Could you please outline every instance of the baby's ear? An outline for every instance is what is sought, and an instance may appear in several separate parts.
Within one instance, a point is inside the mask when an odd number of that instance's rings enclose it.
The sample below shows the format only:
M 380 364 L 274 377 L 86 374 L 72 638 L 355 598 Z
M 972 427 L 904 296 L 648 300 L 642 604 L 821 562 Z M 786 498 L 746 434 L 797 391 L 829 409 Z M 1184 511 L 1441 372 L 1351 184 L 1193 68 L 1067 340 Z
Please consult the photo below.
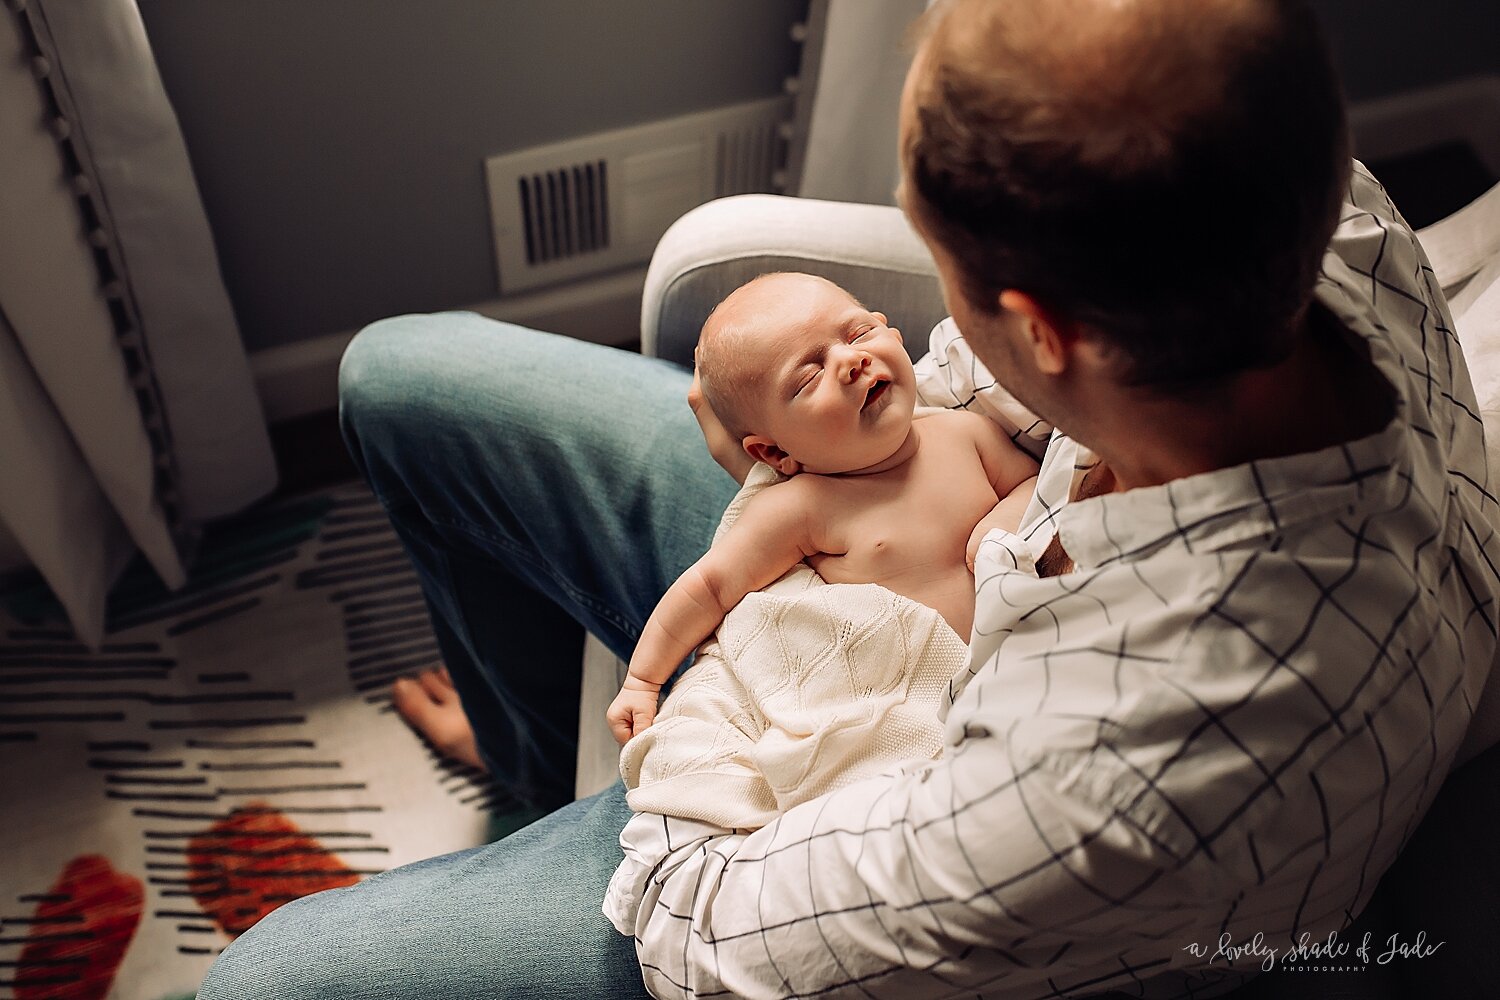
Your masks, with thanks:
M 898 339 L 904 343 L 904 339 L 899 329 L 890 326 L 888 318 L 884 313 L 877 311 L 873 311 L 872 315 L 877 318 L 882 325 L 888 327 L 896 335 Z
M 794 475 L 801 470 L 800 464 L 783 450 L 771 439 L 762 435 L 748 435 L 741 441 L 745 451 L 754 460 L 772 467 L 782 474 L 789 476 Z

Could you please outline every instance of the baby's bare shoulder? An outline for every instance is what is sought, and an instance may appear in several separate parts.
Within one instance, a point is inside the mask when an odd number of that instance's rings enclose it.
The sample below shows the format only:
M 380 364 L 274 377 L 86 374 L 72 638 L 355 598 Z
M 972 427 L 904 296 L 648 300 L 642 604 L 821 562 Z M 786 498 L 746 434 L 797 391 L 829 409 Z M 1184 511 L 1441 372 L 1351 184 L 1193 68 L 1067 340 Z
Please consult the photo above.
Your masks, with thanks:
M 842 552 L 835 528 L 840 518 L 836 515 L 847 507 L 847 496 L 840 495 L 836 478 L 809 473 L 801 473 L 790 478 L 768 486 L 749 500 L 742 511 L 736 528 L 747 522 L 755 525 L 755 530 L 784 534 L 797 538 L 807 550 L 819 552 Z
M 914 413 L 914 419 L 923 419 L 924 431 L 935 431 L 947 435 L 961 435 L 979 442 L 990 442 L 996 439 L 1009 440 L 1004 430 L 992 420 L 979 414 L 959 409 L 923 408 Z
M 820 481 L 828 478 L 803 472 L 767 486 L 749 499 L 745 504 L 744 511 L 755 510 L 760 517 L 793 518 L 812 508 L 823 494 Z

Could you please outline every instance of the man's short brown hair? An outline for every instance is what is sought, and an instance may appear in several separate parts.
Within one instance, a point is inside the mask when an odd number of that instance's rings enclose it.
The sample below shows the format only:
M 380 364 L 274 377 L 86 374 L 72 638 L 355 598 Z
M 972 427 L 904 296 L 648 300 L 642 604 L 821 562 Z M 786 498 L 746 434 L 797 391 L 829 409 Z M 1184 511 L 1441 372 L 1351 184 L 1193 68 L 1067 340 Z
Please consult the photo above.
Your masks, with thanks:
M 912 95 L 915 118 L 901 154 L 919 218 L 957 263 L 964 297 L 976 309 L 994 315 L 1002 290 L 1020 289 L 1090 332 L 1119 354 L 1121 381 L 1170 391 L 1199 386 L 1286 358 L 1294 343 L 1349 181 L 1349 147 L 1341 90 L 1315 19 L 1301 0 L 950 0 L 929 11 Z

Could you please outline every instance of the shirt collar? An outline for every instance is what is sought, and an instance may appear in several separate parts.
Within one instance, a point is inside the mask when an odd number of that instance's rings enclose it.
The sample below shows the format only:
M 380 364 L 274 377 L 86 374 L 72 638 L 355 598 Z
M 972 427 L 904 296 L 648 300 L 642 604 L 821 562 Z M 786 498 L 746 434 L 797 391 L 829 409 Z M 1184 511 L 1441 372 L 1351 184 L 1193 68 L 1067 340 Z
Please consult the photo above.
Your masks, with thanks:
M 1369 304 L 1347 284 L 1326 272 L 1317 289 L 1317 297 L 1343 324 L 1368 342 L 1374 363 L 1395 389 L 1396 411 L 1386 428 L 1366 437 L 1312 452 L 1262 460 L 1164 483 L 1069 503 L 1055 515 L 1063 546 L 1079 570 L 1141 559 L 1173 546 L 1190 553 L 1213 552 L 1252 538 L 1270 537 L 1305 523 L 1396 506 L 1400 501 L 1403 480 L 1410 479 L 1408 437 L 1412 432 L 1403 366 Z M 1085 470 L 1098 459 L 1084 446 L 1071 442 L 1076 447 L 1074 470 Z M 1075 494 L 1082 471 L 1074 473 Z

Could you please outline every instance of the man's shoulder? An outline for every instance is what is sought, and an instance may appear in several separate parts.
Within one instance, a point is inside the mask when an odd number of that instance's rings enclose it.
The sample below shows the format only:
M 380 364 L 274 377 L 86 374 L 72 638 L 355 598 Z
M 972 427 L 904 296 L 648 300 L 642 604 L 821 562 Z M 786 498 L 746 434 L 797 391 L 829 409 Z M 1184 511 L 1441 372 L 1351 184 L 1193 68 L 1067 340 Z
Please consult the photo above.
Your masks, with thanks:
M 1357 327 L 1370 327 L 1401 353 L 1418 354 L 1444 350 L 1444 337 L 1453 337 L 1446 301 L 1419 240 L 1379 181 L 1356 160 L 1339 223 L 1328 246 L 1317 291 L 1324 304 Z
M 1398 418 L 1410 423 L 1420 438 L 1411 445 L 1423 466 L 1446 474 L 1418 478 L 1415 484 L 1436 505 L 1454 487 L 1488 512 L 1495 509 L 1488 488 L 1482 422 L 1463 348 L 1454 327 L 1449 307 L 1422 246 L 1376 178 L 1357 161 L 1341 220 L 1327 251 L 1316 290 L 1318 300 L 1349 330 L 1369 342 L 1373 361 L 1410 405 L 1402 409 Z

